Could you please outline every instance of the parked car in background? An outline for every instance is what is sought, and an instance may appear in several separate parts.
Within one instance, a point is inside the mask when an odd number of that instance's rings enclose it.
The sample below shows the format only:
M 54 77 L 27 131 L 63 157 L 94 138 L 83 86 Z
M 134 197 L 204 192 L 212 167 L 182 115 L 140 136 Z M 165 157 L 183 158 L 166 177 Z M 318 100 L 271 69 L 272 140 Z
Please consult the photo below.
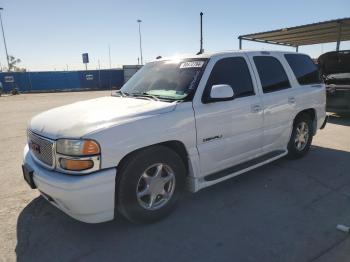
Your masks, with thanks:
M 96 223 L 111 220 L 119 213 L 133 222 L 146 223 L 157 221 L 170 213 L 182 191 L 186 189 L 194 192 L 248 171 L 287 155 L 291 158 L 301 158 L 308 152 L 314 135 L 326 122 L 325 102 L 325 87 L 319 77 L 318 70 L 308 55 L 288 52 L 251 51 L 247 52 L 226 52 L 160 59 L 145 65 L 118 91 L 111 96 L 76 103 L 56 108 L 35 116 L 28 125 L 28 142 L 24 150 L 23 175 L 32 189 L 37 188 L 48 201 L 72 217 L 85 222 Z
M 322 55 L 318 58 L 318 64 L 321 75 L 326 85 L 327 95 L 327 111 L 337 113 L 350 113 L 350 50 L 345 50 L 343 51 L 339 51 L 329 52 Z

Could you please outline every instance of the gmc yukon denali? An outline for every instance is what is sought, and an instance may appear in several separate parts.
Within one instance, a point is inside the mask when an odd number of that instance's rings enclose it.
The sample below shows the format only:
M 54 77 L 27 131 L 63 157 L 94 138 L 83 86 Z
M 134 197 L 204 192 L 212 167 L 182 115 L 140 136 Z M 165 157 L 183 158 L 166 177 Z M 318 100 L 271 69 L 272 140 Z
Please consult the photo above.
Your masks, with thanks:
M 24 178 L 31 188 L 39 190 L 42 196 L 55 206 L 75 219 L 90 223 L 96 223 L 111 220 L 119 214 L 136 223 L 150 223 L 158 220 L 170 213 L 182 192 L 188 190 L 194 192 L 238 175 L 282 157 L 301 158 L 308 152 L 313 138 L 317 130 L 324 127 L 326 123 L 325 105 L 326 101 L 325 87 L 320 79 L 318 70 L 308 55 L 295 53 L 268 51 L 225 52 L 159 59 L 144 66 L 119 90 L 110 96 L 79 102 L 49 110 L 34 117 L 28 124 L 28 142 L 24 149 L 23 172 Z

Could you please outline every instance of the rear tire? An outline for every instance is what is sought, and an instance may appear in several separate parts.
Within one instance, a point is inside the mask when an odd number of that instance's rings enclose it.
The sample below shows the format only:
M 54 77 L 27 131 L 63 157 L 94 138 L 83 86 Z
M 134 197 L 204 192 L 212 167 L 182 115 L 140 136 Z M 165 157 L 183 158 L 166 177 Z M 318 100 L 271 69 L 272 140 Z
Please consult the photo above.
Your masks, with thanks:
M 293 130 L 288 145 L 288 158 L 292 159 L 296 159 L 301 158 L 309 152 L 313 136 L 313 130 L 312 121 L 310 115 L 304 113 L 300 113 L 295 119 L 293 125 Z
M 137 152 L 130 157 L 122 166 L 119 175 L 119 179 L 117 183 L 116 201 L 119 212 L 131 222 L 139 224 L 152 223 L 160 220 L 169 214 L 174 208 L 175 204 L 183 190 L 186 171 L 185 165 L 179 155 L 167 147 L 163 146 L 153 146 Z
M 288 144 L 288 157 L 292 159 L 297 159 L 302 157 L 306 155 L 309 151 L 312 142 L 313 136 L 313 127 L 311 117 L 305 113 L 300 113 L 295 119 L 293 124 L 293 128 L 290 140 Z

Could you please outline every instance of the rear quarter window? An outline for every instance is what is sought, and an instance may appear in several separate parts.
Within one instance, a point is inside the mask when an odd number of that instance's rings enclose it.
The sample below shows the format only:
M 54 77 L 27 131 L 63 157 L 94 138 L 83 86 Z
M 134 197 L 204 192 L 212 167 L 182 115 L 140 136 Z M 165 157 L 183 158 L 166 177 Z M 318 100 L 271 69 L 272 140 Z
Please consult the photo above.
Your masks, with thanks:
M 318 69 L 314 63 L 309 56 L 300 54 L 286 54 L 284 55 L 294 74 L 297 80 L 300 85 L 306 85 L 318 83 L 321 83 L 321 80 L 320 75 Z

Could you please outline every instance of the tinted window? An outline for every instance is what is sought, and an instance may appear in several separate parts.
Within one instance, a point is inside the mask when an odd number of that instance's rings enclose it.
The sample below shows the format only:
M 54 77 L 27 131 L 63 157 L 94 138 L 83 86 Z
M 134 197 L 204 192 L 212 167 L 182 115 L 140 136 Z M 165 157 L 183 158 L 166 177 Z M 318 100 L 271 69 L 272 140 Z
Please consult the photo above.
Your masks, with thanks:
M 250 73 L 246 62 L 244 58 L 240 57 L 233 57 L 231 58 L 225 58 L 218 61 L 215 65 L 212 71 L 208 80 L 207 85 L 206 92 L 209 92 L 211 86 L 221 84 L 227 84 L 232 87 L 236 97 L 241 97 L 253 95 L 255 94 Z
M 300 85 L 304 85 L 316 83 L 321 83 L 320 78 L 318 70 L 316 66 L 312 60 L 307 55 L 293 54 L 286 54 L 285 57 L 290 66 Z
M 260 79 L 262 87 L 264 93 L 272 92 L 284 89 L 291 87 L 288 78 L 284 69 L 280 61 L 273 57 L 269 56 L 254 56 L 254 62 L 256 66 Z

